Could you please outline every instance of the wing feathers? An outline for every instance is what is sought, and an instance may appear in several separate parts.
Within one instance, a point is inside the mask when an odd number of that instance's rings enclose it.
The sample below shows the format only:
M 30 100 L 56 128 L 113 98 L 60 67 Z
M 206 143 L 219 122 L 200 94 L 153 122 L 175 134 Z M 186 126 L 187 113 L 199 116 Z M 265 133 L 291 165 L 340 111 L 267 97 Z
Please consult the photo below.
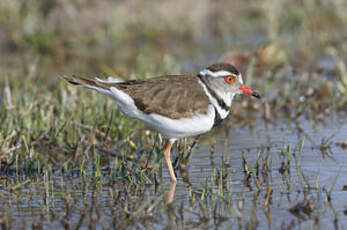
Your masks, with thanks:
M 71 77 L 64 77 L 65 80 L 72 84 L 94 89 L 113 98 L 116 96 L 112 90 L 112 86 L 131 97 L 136 107 L 146 114 L 156 113 L 165 116 L 175 119 L 178 119 L 184 117 L 190 117 L 197 114 L 207 113 L 210 102 L 198 81 L 198 78 L 194 76 L 190 77 L 188 76 L 177 75 L 173 76 L 165 76 L 143 80 L 132 80 L 124 82 L 119 82 L 119 79 L 110 78 L 107 81 L 98 79 L 93 80 L 75 76 Z

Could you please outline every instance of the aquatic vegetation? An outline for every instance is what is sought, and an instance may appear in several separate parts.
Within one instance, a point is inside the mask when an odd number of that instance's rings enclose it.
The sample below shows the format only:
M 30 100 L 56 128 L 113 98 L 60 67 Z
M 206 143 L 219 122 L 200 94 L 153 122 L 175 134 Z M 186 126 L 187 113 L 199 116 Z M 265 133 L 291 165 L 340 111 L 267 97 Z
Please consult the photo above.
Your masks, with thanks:
M 346 172 L 346 132 L 347 80 L 346 70 L 347 50 L 345 32 L 347 5 L 341 1 L 278 1 L 274 4 L 256 1 L 236 1 L 217 4 L 210 2 L 197 5 L 192 1 L 166 2 L 138 1 L 134 4 L 102 0 L 94 3 L 63 1 L 29 0 L 25 1 L 5 0 L 0 2 L 0 224 L 3 229 L 20 227 L 89 228 L 98 227 L 122 229 L 131 228 L 151 229 L 177 227 L 181 229 L 202 228 L 284 228 L 344 228 L 346 182 L 342 179 Z M 160 149 L 161 137 L 138 121 L 125 118 L 113 102 L 98 94 L 75 89 L 66 85 L 58 76 L 76 74 L 88 77 L 101 77 L 114 76 L 124 79 L 146 78 L 163 74 L 194 73 L 207 64 L 221 59 L 236 64 L 241 69 L 246 82 L 259 90 L 264 96 L 262 101 L 236 98 L 227 121 L 199 139 L 189 138 L 176 143 L 172 158 L 179 181 L 175 187 L 171 187 Z

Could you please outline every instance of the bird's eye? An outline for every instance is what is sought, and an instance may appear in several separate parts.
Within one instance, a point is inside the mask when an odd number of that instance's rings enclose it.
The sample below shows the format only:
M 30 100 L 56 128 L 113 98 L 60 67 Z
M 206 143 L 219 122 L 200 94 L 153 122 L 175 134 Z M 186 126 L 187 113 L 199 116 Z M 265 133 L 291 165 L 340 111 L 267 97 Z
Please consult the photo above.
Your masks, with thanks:
M 234 83 L 236 81 L 236 77 L 231 75 L 227 75 L 229 76 L 224 77 L 225 81 L 230 84 Z

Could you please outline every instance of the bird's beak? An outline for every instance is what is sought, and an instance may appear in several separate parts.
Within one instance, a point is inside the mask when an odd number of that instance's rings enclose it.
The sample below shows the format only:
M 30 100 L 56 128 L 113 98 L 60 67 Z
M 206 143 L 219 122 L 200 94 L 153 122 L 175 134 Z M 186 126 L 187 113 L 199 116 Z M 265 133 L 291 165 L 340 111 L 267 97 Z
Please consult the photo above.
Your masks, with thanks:
M 240 89 L 243 94 L 246 94 L 251 95 L 259 99 L 262 97 L 255 91 L 254 91 L 250 88 L 244 84 L 242 84 L 239 89 Z

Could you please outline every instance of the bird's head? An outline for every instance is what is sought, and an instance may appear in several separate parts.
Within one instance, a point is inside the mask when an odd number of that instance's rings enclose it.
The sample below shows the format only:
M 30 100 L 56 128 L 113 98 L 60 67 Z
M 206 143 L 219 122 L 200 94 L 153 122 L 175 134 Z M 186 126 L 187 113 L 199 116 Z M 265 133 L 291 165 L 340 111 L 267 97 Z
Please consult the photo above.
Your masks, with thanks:
M 246 85 L 244 84 L 241 73 L 236 69 L 233 65 L 225 63 L 216 63 L 206 68 L 199 72 L 198 76 L 209 88 L 222 96 L 230 95 L 232 100 L 233 96 L 237 94 L 244 94 L 251 95 L 259 99 L 262 97 L 255 91 Z

